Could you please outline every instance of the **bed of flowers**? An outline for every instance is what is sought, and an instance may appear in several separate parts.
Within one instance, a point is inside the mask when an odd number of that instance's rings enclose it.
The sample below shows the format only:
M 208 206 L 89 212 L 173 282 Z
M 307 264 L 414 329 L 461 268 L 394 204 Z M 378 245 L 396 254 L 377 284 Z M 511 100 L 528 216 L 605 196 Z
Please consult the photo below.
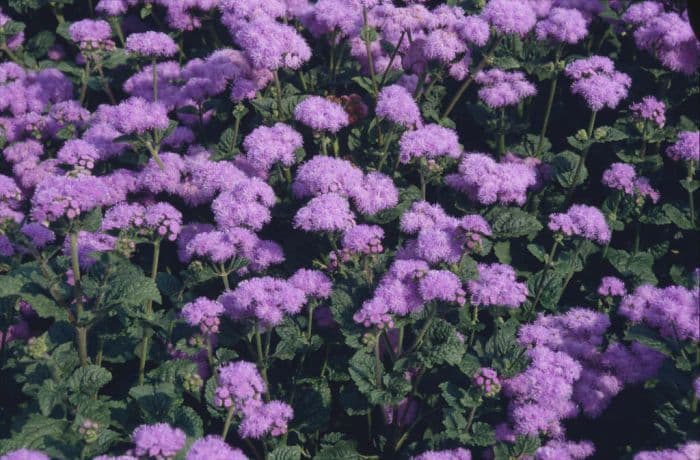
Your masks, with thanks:
M 319 460 L 364 459 L 467 460 L 577 460 L 581 459 L 692 460 L 700 459 L 700 208 L 697 204 L 700 106 L 698 2 L 605 0 L 1 0 L 0 17 L 0 459 Z

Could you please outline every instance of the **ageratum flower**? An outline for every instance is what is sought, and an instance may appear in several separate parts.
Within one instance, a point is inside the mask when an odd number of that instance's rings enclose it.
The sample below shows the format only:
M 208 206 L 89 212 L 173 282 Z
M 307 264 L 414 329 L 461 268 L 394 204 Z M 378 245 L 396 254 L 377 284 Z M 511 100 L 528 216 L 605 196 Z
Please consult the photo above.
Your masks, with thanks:
M 320 298 L 329 298 L 332 290 L 332 282 L 324 273 L 317 270 L 299 269 L 287 280 L 293 286 L 304 292 L 307 297 Z
M 298 210 L 294 218 L 294 227 L 310 232 L 326 232 L 343 231 L 355 225 L 355 217 L 351 210 L 347 199 L 335 193 L 328 193 L 316 197 L 309 201 L 305 206 Z
M 65 142 L 65 143 L 57 153 L 56 157 L 63 163 L 78 168 L 90 171 L 94 168 L 95 164 L 100 158 L 100 154 L 94 145 L 83 140 L 77 139 L 72 139 Z
M 255 168 L 267 172 L 278 162 L 287 167 L 293 165 L 295 161 L 295 151 L 303 147 L 303 140 L 301 134 L 288 125 L 281 123 L 277 123 L 271 127 L 261 126 L 253 130 L 243 141 L 243 146 L 246 153 L 246 157 L 251 165 Z
M 20 230 L 22 234 L 26 236 L 34 247 L 38 249 L 43 249 L 46 245 L 54 242 L 56 237 L 54 232 L 48 228 L 38 223 L 27 223 L 22 226 Z
M 341 243 L 343 249 L 352 253 L 367 254 L 377 254 L 383 252 L 382 240 L 384 236 L 384 230 L 380 227 L 376 225 L 367 225 L 361 224 L 350 228 L 344 231 Z
M 483 86 L 478 92 L 479 98 L 491 108 L 500 108 L 518 104 L 521 100 L 536 95 L 536 90 L 535 86 L 526 80 L 525 75 L 521 72 L 507 72 L 500 69 L 493 69 L 486 71 L 482 71 L 477 74 L 475 78 L 476 82 Z
M 297 198 L 312 197 L 327 193 L 336 193 L 343 196 L 350 196 L 360 189 L 364 180 L 362 171 L 349 161 L 320 155 L 316 155 L 298 168 L 291 190 Z
M 63 217 L 74 219 L 80 215 L 102 205 L 110 204 L 110 191 L 105 181 L 97 177 L 81 175 L 77 177 L 59 176 L 49 176 L 40 182 L 31 200 L 32 204 L 31 214 L 33 219 L 39 222 L 47 221 L 51 222 Z
M 181 429 L 172 427 L 166 423 L 158 423 L 151 425 L 142 425 L 136 428 L 132 434 L 132 439 L 134 443 L 134 452 L 137 456 L 158 459 L 171 459 L 185 446 L 186 438 L 185 434 Z
M 1 456 L 0 455 L 0 460 L 50 460 L 50 457 L 43 453 L 39 451 L 22 448 L 17 450 L 11 451 Z
M 637 453 L 632 460 L 688 460 L 696 458 L 700 455 L 700 443 L 696 442 L 687 442 L 687 443 L 679 446 L 675 449 L 666 449 L 655 451 L 645 451 Z
M 276 198 L 273 190 L 268 184 L 257 178 L 250 178 L 236 184 L 228 190 L 222 193 L 213 201 L 211 206 L 216 221 L 219 227 L 224 229 L 242 226 L 258 231 L 271 220 L 270 208 L 274 205 Z
M 457 449 L 438 451 L 428 451 L 421 454 L 412 458 L 412 460 L 472 460 L 471 452 L 463 448 L 455 448 Z
M 592 111 L 598 111 L 606 107 L 613 109 L 627 96 L 632 79 L 626 74 L 616 71 L 612 60 L 603 56 L 592 56 L 588 58 L 575 60 L 566 66 L 565 73 L 572 81 L 571 90 L 573 94 L 581 95 Z
M 470 302 L 475 305 L 482 306 L 501 306 L 511 308 L 518 308 L 525 300 L 528 293 L 528 289 L 525 283 L 516 282 L 516 274 L 513 268 L 508 265 L 495 263 L 493 264 L 477 264 L 478 278 L 467 282 L 467 288 L 471 295 Z
M 678 161 L 694 161 L 696 162 L 700 160 L 700 131 L 683 131 L 678 134 L 677 141 L 666 149 L 666 155 L 673 160 Z
M 599 286 L 597 290 L 597 293 L 602 296 L 622 296 L 626 295 L 626 290 L 624 282 L 618 278 L 610 276 L 607 276 L 602 278 Z
M 288 423 L 293 417 L 294 413 L 292 408 L 287 404 L 280 401 L 271 401 L 267 403 L 259 405 L 248 405 L 243 408 L 243 418 L 238 431 L 242 438 L 248 438 L 259 439 L 268 434 L 272 436 L 280 436 L 287 433 Z
M 219 331 L 219 317 L 224 313 L 224 307 L 219 302 L 211 300 L 205 297 L 200 297 L 186 304 L 183 308 L 181 314 L 187 323 L 191 326 L 199 327 L 202 333 L 206 335 L 217 334 Z
M 185 457 L 185 460 L 247 460 L 245 454 L 239 449 L 232 448 L 218 436 L 214 435 L 209 435 L 199 439 L 192 444 Z
M 465 194 L 472 200 L 482 204 L 488 205 L 497 202 L 502 204 L 515 203 L 522 206 L 527 201 L 527 191 L 538 184 L 538 173 L 533 163 L 506 161 L 498 163 L 485 153 L 466 153 L 459 165 L 458 173 L 446 175 L 445 180 L 448 185 Z
M 535 31 L 536 35 L 539 40 L 544 40 L 548 39 L 555 42 L 574 44 L 582 40 L 587 34 L 588 23 L 579 10 L 571 8 L 559 8 L 557 7 L 550 10 L 547 17 L 537 23 Z
M 454 130 L 449 129 L 436 124 L 429 124 L 414 130 L 405 132 L 402 136 L 399 142 L 399 147 L 400 161 L 405 164 L 410 162 L 413 158 L 424 158 L 433 159 L 444 156 L 452 158 L 459 158 L 462 152 L 462 148 L 459 143 L 457 135 Z
M 377 116 L 384 118 L 392 122 L 408 128 L 413 127 L 420 127 L 422 124 L 422 119 L 420 111 L 412 95 L 403 87 L 395 84 L 384 87 L 379 93 L 375 110 Z
M 534 460 L 560 460 L 564 459 L 573 460 L 583 460 L 594 454 L 595 450 L 594 444 L 588 441 L 575 442 L 564 440 L 550 440 L 543 446 L 538 448 L 535 453 Z
M 567 236 L 577 236 L 603 244 L 609 242 L 611 237 L 611 231 L 603 215 L 599 209 L 591 206 L 583 205 L 572 205 L 566 213 L 556 213 L 550 214 L 548 226 L 550 230 L 560 232 Z
M 697 69 L 700 64 L 700 43 L 696 38 L 688 19 L 679 15 L 675 11 L 656 15 L 643 22 L 634 33 L 635 42 L 640 49 L 648 51 L 656 55 L 663 65 L 674 71 L 681 72 L 687 75 L 692 75 Z
M 113 47 L 114 43 L 110 39 L 112 34 L 112 30 L 109 24 L 103 20 L 98 20 L 84 19 L 71 24 L 68 30 L 69 35 L 72 41 L 78 44 L 82 50 L 101 48 L 108 47 Z
M 239 25 L 233 33 L 234 40 L 244 52 L 254 68 L 263 68 L 268 70 L 275 71 L 281 68 L 298 69 L 311 58 L 311 50 L 302 36 L 298 34 L 293 27 L 263 17 Z
M 327 99 L 319 96 L 310 96 L 301 101 L 296 107 L 294 111 L 294 116 L 296 120 L 310 127 L 315 131 L 327 131 L 332 133 L 336 133 L 349 124 L 349 118 L 347 113 L 342 106 Z
M 173 39 L 164 33 L 151 31 L 140 33 L 133 33 L 127 37 L 125 46 L 126 50 L 132 53 L 147 57 L 171 57 L 178 53 L 178 48 Z
M 264 327 L 275 326 L 281 322 L 285 314 L 293 315 L 299 313 L 307 300 L 305 292 L 283 279 L 266 276 L 267 277 L 251 278 L 240 282 L 234 290 L 223 293 L 218 300 L 224 307 L 227 314 L 233 319 L 238 321 L 249 318 L 260 322 Z
M 666 121 L 665 113 L 666 107 L 664 103 L 653 96 L 646 96 L 641 101 L 631 104 L 629 108 L 632 114 L 637 118 L 641 120 L 647 120 L 652 122 L 661 128 L 665 125 L 665 119 Z
M 480 15 L 486 20 L 501 34 L 515 34 L 523 37 L 535 26 L 536 20 L 536 16 L 534 11 L 528 2 L 513 0 L 489 0 Z

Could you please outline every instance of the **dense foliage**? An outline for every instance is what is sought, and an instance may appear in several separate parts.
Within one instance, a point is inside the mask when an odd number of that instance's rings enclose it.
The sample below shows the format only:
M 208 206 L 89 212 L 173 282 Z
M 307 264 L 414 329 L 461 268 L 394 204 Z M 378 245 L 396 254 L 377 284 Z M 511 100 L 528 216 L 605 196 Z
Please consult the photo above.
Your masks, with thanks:
M 0 459 L 369 459 L 412 458 L 417 460 L 626 458 L 690 460 L 700 458 L 700 282 L 697 191 L 700 47 L 683 1 L 569 0 L 1 0 L 0 19 Z

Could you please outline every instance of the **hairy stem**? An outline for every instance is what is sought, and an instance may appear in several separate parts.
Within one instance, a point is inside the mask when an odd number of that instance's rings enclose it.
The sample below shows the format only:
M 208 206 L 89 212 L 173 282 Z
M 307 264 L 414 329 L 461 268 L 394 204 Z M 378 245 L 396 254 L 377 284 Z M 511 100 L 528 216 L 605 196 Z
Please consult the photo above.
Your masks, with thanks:
M 549 254 L 545 262 L 545 266 L 543 270 L 542 277 L 539 281 L 535 297 L 533 301 L 533 310 L 536 310 L 544 290 L 545 284 L 546 275 L 548 271 L 554 264 L 554 260 L 559 243 L 556 239 L 553 244 Z
M 556 51 L 554 63 L 555 68 L 555 72 L 552 78 L 550 85 L 549 93 L 543 123 L 535 153 L 536 158 L 540 155 L 544 142 L 549 122 L 554 99 L 556 92 L 559 74 L 558 67 L 562 52 L 562 48 L 560 45 Z
M 221 436 L 224 441 L 226 440 L 227 436 L 235 411 L 235 405 L 232 405 L 228 410 L 226 419 L 225 420 Z
M 148 326 L 144 325 L 140 354 L 139 369 L 139 374 L 138 379 L 139 385 L 143 385 L 145 376 L 145 369 L 150 347 L 150 340 L 152 332 Z M 157 276 L 160 251 L 160 239 L 153 242 L 153 254 L 151 272 L 151 278 L 154 282 Z M 151 320 L 153 313 L 153 304 L 152 300 L 146 301 L 145 310 L 146 316 Z
M 570 187 L 566 197 L 566 201 L 568 202 L 573 194 L 580 176 L 583 167 L 588 154 L 590 150 L 590 144 L 582 152 L 576 167 L 573 179 Z M 597 113 L 596 111 L 592 111 L 588 127 L 587 132 L 588 138 L 587 136 L 588 141 L 591 141 Z
M 401 46 L 405 36 L 405 31 L 402 31 L 397 44 L 391 54 L 389 62 L 383 74 L 379 84 L 380 87 L 383 86 L 397 54 Z
M 87 343 L 87 327 L 80 325 L 81 318 L 84 312 L 81 284 L 81 278 L 78 253 L 78 245 L 77 240 L 78 236 L 77 231 L 71 231 L 70 236 L 71 261 L 74 280 L 74 284 L 73 288 L 76 306 L 76 332 L 78 344 L 78 352 L 81 366 L 85 368 L 88 364 Z
M 364 39 L 368 62 L 368 64 L 374 95 L 373 93 L 373 97 L 376 98 L 379 92 L 375 72 L 372 53 L 371 52 L 371 45 L 368 35 L 367 37 L 368 29 L 368 21 L 367 8 L 363 7 L 363 13 Z

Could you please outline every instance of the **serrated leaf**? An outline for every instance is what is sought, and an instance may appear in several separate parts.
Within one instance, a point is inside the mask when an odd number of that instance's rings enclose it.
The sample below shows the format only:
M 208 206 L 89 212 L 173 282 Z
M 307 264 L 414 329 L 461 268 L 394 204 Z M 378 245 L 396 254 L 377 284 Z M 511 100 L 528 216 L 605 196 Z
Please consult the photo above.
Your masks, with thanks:
M 70 389 L 75 392 L 79 392 L 88 395 L 94 395 L 103 386 L 107 384 L 112 379 L 112 375 L 108 370 L 96 365 L 89 365 L 78 369 L 77 369 L 68 380 L 67 384 Z
M 508 239 L 522 237 L 534 237 L 543 227 L 536 217 L 518 208 L 511 207 L 505 208 L 495 208 L 488 212 L 485 216 L 489 222 L 495 239 Z
M 564 151 L 554 157 L 551 163 L 552 173 L 554 177 L 563 188 L 570 188 L 583 184 L 588 175 L 588 172 L 585 164 L 581 164 L 581 165 L 578 177 L 574 184 L 574 179 L 579 163 L 581 160 L 581 156 L 571 151 Z
M 273 450 L 267 457 L 268 460 L 299 460 L 301 457 L 301 449 L 297 446 L 280 446 Z

